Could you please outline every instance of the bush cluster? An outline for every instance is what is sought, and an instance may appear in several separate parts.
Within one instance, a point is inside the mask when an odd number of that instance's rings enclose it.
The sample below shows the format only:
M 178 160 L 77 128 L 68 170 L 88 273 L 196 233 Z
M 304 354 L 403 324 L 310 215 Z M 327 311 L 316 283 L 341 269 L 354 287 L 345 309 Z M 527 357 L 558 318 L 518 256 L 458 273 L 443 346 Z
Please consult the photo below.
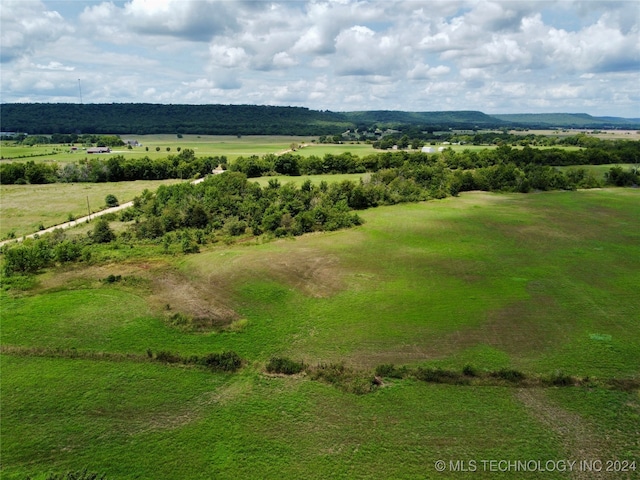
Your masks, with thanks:
M 106 474 L 102 474 L 90 472 L 86 469 L 79 471 L 72 471 L 64 473 L 59 474 L 53 473 L 48 473 L 44 480 L 107 480 Z M 26 480 L 31 480 L 32 477 L 28 476 L 27 475 Z
M 297 362 L 285 357 L 271 357 L 269 361 L 266 366 L 266 371 L 270 373 L 276 373 L 280 374 L 291 375 L 296 374 L 302 372 L 305 368 L 304 362 Z
M 221 353 L 210 353 L 203 357 L 195 355 L 186 357 L 178 353 L 174 353 L 169 351 L 159 351 L 155 353 L 150 349 L 147 349 L 147 356 L 152 359 L 159 362 L 173 364 L 195 365 L 205 367 L 212 371 L 229 372 L 234 372 L 242 367 L 243 361 L 241 357 L 234 351 L 225 351 Z
M 346 392 L 360 395 L 370 393 L 377 389 L 379 383 L 375 377 L 368 373 L 359 371 L 346 367 L 344 363 L 337 363 L 319 364 L 309 370 L 310 377 L 314 380 L 320 380 L 331 384 Z

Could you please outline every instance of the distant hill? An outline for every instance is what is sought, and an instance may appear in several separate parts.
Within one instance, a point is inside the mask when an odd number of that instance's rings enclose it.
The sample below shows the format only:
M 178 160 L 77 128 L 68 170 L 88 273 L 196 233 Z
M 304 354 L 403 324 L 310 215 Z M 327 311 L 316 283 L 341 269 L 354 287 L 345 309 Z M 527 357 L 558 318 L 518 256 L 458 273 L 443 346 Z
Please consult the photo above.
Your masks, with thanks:
M 177 133 L 231 135 L 335 135 L 354 128 L 369 129 L 373 127 L 420 131 L 429 130 L 504 128 L 512 127 L 535 128 L 591 128 L 595 129 L 614 128 L 640 128 L 640 119 L 628 119 L 613 117 L 595 117 L 585 114 L 525 114 L 491 115 L 478 111 L 411 112 L 386 110 L 341 112 L 317 111 L 301 107 L 262 106 L 252 105 L 183 105 L 145 104 L 92 104 L 15 103 L 0 105 L 0 132 L 25 132 L 31 134 L 80 133 L 141 134 Z
M 386 127 L 391 128 L 404 125 L 436 126 L 444 129 L 449 128 L 465 128 L 472 129 L 477 127 L 484 128 L 497 128 L 506 126 L 505 122 L 501 120 L 478 111 L 453 111 L 419 112 L 391 111 L 382 110 L 378 111 L 367 111 L 343 112 L 345 118 L 358 125 L 362 125 L 379 124 Z
M 635 129 L 640 128 L 640 118 L 602 117 L 596 117 L 583 113 L 549 113 L 545 114 L 500 114 L 492 115 L 492 117 L 511 125 L 525 126 L 529 128 L 553 128 L 557 127 L 564 128 L 592 128 L 596 129 L 617 128 L 626 128 Z
M 339 114 L 310 110 L 306 108 L 245 105 L 175 105 L 153 104 L 70 104 L 22 103 L 22 104 L 0 104 L 0 131 L 14 131 L 32 134 L 77 133 L 143 134 L 176 133 L 231 135 L 319 135 L 339 133 L 351 127 L 350 123 Z

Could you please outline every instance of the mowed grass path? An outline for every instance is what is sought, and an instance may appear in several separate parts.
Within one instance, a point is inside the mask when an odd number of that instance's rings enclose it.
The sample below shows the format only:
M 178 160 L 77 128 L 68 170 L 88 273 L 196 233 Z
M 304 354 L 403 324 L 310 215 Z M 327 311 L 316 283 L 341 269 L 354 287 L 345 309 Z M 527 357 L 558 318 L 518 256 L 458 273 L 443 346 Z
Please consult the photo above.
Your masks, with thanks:
M 560 371 L 579 376 L 637 378 L 640 373 L 640 302 L 636 294 L 640 279 L 638 191 L 629 188 L 519 195 L 472 192 L 440 201 L 381 208 L 360 212 L 366 224 L 354 229 L 256 245 L 214 246 L 194 256 L 140 260 L 42 275 L 36 292 L 2 296 L 2 346 L 75 348 L 79 351 L 133 353 L 144 357 L 147 348 L 191 355 L 233 349 L 249 362 L 241 373 L 225 375 L 140 361 L 108 361 L 2 355 L 2 477 L 9 478 L 86 468 L 118 478 L 466 478 L 459 472 L 435 472 L 435 460 L 530 459 L 638 458 L 637 430 L 640 399 L 636 393 L 595 388 L 531 389 L 434 385 L 407 380 L 390 380 L 373 394 L 357 396 L 309 379 L 264 376 L 264 364 L 271 355 L 285 355 L 312 363 L 338 361 L 369 370 L 382 363 L 434 365 L 458 369 L 468 363 L 481 370 L 512 367 L 534 376 Z M 245 319 L 240 329 L 224 332 L 190 333 L 170 326 L 151 299 L 159 295 L 154 278 L 181 278 L 183 303 L 219 301 Z M 122 284 L 106 285 L 98 281 L 109 272 L 127 277 Z M 479 469 L 468 478 L 495 478 L 495 472 Z M 590 478 L 554 472 L 543 478 Z M 172 312 L 180 308 L 179 294 L 170 298 Z

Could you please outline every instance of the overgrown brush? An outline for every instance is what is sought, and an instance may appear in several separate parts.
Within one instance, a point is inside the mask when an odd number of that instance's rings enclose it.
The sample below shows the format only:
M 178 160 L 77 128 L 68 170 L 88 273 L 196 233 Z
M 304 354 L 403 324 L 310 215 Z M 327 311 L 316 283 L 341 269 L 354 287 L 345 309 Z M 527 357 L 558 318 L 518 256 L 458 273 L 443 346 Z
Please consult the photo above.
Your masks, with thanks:
M 468 379 L 463 378 L 460 373 L 439 368 L 419 367 L 414 370 L 413 376 L 419 380 L 427 382 L 436 383 L 459 384 L 465 384 L 469 383 Z
M 213 371 L 230 372 L 234 372 L 242 367 L 243 361 L 241 357 L 234 351 L 225 351 L 221 353 L 210 353 L 204 357 L 200 357 L 196 355 L 186 357 L 179 354 L 167 351 L 159 351 L 154 354 L 151 349 L 147 349 L 147 356 L 152 359 L 159 362 L 172 364 L 195 365 L 205 367 Z
M 375 371 L 375 375 L 380 377 L 395 378 L 399 379 L 404 378 L 407 372 L 407 367 L 405 366 L 398 368 L 393 364 L 381 364 L 376 367 Z
M 302 372 L 305 368 L 304 362 L 296 362 L 288 358 L 284 357 L 272 357 L 269 361 L 266 366 L 266 371 L 270 373 L 277 373 L 281 374 L 290 375 L 296 374 Z
M 319 364 L 315 367 L 309 369 L 311 378 L 315 380 L 321 380 L 336 386 L 346 392 L 360 395 L 373 392 L 378 387 L 379 383 L 376 378 L 367 373 L 354 370 L 345 366 L 343 362 L 338 363 Z
M 94 473 L 90 472 L 86 469 L 80 471 L 63 473 L 62 474 L 48 473 L 44 480 L 106 480 L 107 478 L 105 474 Z M 28 476 L 27 475 L 26 480 L 32 480 L 32 477 Z
M 526 375 L 518 370 L 504 368 L 499 370 L 490 372 L 490 376 L 492 377 L 516 383 L 516 382 L 520 382 L 526 378 Z

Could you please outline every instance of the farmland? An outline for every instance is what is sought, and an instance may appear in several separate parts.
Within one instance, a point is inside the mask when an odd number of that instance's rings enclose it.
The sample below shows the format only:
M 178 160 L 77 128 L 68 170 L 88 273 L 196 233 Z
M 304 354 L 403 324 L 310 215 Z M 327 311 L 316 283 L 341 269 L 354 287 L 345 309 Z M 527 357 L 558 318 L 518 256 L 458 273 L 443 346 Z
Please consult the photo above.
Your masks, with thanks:
M 50 269 L 38 275 L 31 289 L 2 291 L 2 477 L 17 478 L 86 469 L 121 478 L 466 478 L 449 467 L 449 460 L 478 462 L 472 478 L 495 478 L 495 473 L 482 468 L 481 459 L 532 460 L 638 460 L 640 334 L 637 289 L 640 279 L 638 191 L 634 189 L 599 189 L 584 191 L 505 194 L 470 192 L 441 200 L 376 208 L 360 212 L 365 224 L 352 229 L 277 240 L 208 245 L 195 255 L 163 255 L 153 246 L 124 251 L 117 245 L 101 247 L 107 260 Z M 387 378 L 370 393 L 360 395 L 305 375 L 266 375 L 264 365 L 272 356 L 284 356 L 310 365 L 341 364 L 367 379 L 380 364 L 460 371 L 470 365 L 479 377 L 505 368 L 521 372 L 534 386 L 498 381 L 487 385 L 476 379 L 466 384 L 428 383 L 413 377 Z M 160 363 L 148 356 L 148 349 L 187 356 L 234 350 L 246 361 L 237 373 L 212 373 L 193 366 Z M 221 324 L 195 329 L 171 321 L 180 312 L 197 319 L 206 314 L 228 319 Z M 560 374 L 577 380 L 574 386 L 544 386 L 537 380 Z M 585 473 L 552 472 L 544 478 L 591 478 Z M 605 478 L 635 478 L 631 470 Z M 435 470 L 437 459 L 447 461 L 445 472 Z M 509 477 L 538 478 L 539 471 Z M 123 278 L 115 284 L 103 281 L 110 276 Z
M 230 162 L 241 156 L 276 154 L 289 150 L 292 145 L 301 146 L 296 152 L 302 156 L 333 154 L 338 154 L 348 151 L 356 155 L 365 155 L 377 152 L 370 143 L 358 142 L 339 144 L 317 143 L 318 137 L 284 136 L 269 136 L 193 135 L 185 134 L 179 138 L 175 135 L 161 134 L 156 135 L 119 135 L 124 140 L 137 140 L 141 146 L 135 146 L 130 149 L 126 147 L 114 147 L 111 155 L 122 155 L 126 158 L 142 158 L 146 156 L 152 159 L 163 158 L 170 154 L 175 154 L 181 149 L 193 149 L 197 157 L 210 156 L 225 156 Z M 0 146 L 0 154 L 3 160 L 65 163 L 76 162 L 86 158 L 91 158 L 93 154 L 87 154 L 79 144 L 75 145 L 77 150 L 71 150 L 71 146 L 62 144 L 42 145 L 17 145 L 9 141 L 4 141 Z M 466 149 L 477 151 L 487 148 L 496 148 L 491 145 L 446 145 L 450 148 L 459 151 Z M 609 135 L 602 133 L 601 138 L 620 138 L 637 140 L 638 136 L 634 134 L 625 135 L 623 134 Z M 525 133 L 542 134 L 553 136 L 564 136 L 550 131 L 535 131 Z M 564 148 L 575 149 L 573 146 Z
M 179 149 L 192 149 L 197 156 L 225 156 L 231 161 L 240 156 L 263 155 L 270 153 L 276 154 L 290 149 L 292 144 L 307 144 L 311 146 L 301 150 L 299 153 L 324 155 L 329 152 L 341 153 L 346 150 L 344 145 L 311 145 L 311 141 L 318 137 L 279 136 L 241 136 L 183 135 L 181 139 L 174 135 L 139 135 L 133 136 L 121 135 L 122 140 L 132 139 L 137 140 L 141 145 L 129 149 L 125 147 L 117 147 L 113 149 L 113 154 L 119 154 L 129 158 L 141 158 L 145 156 L 152 158 L 163 158 L 170 154 L 175 154 Z M 61 163 L 78 161 L 89 156 L 81 149 L 72 152 L 69 146 L 59 145 L 45 145 L 23 146 L 14 145 L 9 142 L 3 145 L 1 149 L 2 157 L 6 159 L 10 158 L 22 161 L 32 160 L 37 161 L 55 161 Z M 358 145 L 350 145 L 348 149 L 355 152 L 373 152 L 371 145 L 362 144 Z
M 105 207 L 105 197 L 109 194 L 114 194 L 121 204 L 130 201 L 146 189 L 154 190 L 161 184 L 176 184 L 180 180 L 167 180 L 163 181 L 145 181 L 106 183 L 72 183 L 33 185 L 0 185 L 0 195 L 2 199 L 0 206 L 0 238 L 5 238 L 11 231 L 16 237 L 37 232 L 41 226 L 47 228 L 68 221 L 70 217 L 77 218 L 99 210 Z

